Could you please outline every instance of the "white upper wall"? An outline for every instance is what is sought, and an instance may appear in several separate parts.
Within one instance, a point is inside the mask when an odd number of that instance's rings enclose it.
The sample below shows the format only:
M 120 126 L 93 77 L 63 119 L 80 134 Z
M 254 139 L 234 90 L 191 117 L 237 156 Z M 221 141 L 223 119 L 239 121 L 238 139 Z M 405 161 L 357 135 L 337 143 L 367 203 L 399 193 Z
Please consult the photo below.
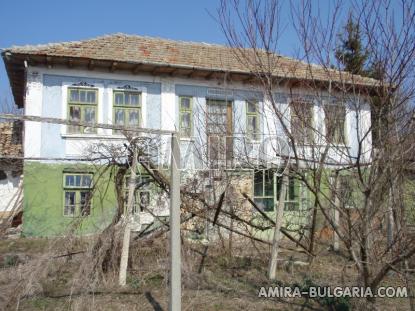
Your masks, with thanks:
M 234 122 L 234 133 L 239 134 L 246 126 L 246 100 L 250 95 L 241 96 L 236 94 L 243 92 L 248 94 L 260 91 L 249 85 L 229 82 L 225 86 L 223 81 L 143 75 L 136 75 L 124 73 L 116 73 L 60 68 L 29 67 L 27 71 L 27 87 L 25 107 L 25 114 L 46 117 L 67 118 L 67 88 L 75 83 L 86 82 L 98 90 L 97 122 L 112 123 L 112 91 L 126 85 L 132 86 L 142 93 L 142 118 L 144 127 L 168 130 L 179 130 L 179 107 L 178 96 L 192 94 L 200 109 L 193 113 L 199 113 L 206 108 L 206 89 L 217 90 L 223 89 L 232 90 L 232 94 Z M 121 135 L 113 135 L 111 130 L 100 128 L 96 134 L 68 134 L 65 125 L 43 124 L 27 121 L 25 125 L 24 146 L 25 156 L 30 158 L 55 159 L 72 157 L 77 158 L 83 156 L 88 145 L 101 141 L 118 144 L 124 142 Z M 345 160 L 345 155 L 356 156 L 359 149 L 359 138 L 365 154 L 365 159 L 369 159 L 371 147 L 371 135 L 364 135 L 370 128 L 370 107 L 364 103 L 364 99 L 357 96 L 350 96 L 351 100 L 346 103 L 346 121 L 347 145 L 337 148 L 329 155 L 334 161 Z M 289 124 L 290 116 L 289 104 L 291 91 L 300 96 L 308 96 L 314 98 L 313 118 L 316 125 L 323 134 L 325 130 L 325 115 L 322 107 L 327 101 L 330 94 L 323 92 L 321 96 L 317 96 L 304 89 L 290 90 L 286 88 L 275 89 L 277 109 L 283 113 L 285 119 Z M 281 124 L 276 117 L 270 100 L 261 98 L 260 105 L 263 109 L 261 117 L 261 129 L 263 134 L 275 134 L 284 136 Z M 193 130 L 200 133 L 205 131 L 203 123 L 197 123 Z M 323 150 L 325 145 L 324 139 L 319 141 Z M 305 148 L 304 155 L 309 158 L 309 153 Z

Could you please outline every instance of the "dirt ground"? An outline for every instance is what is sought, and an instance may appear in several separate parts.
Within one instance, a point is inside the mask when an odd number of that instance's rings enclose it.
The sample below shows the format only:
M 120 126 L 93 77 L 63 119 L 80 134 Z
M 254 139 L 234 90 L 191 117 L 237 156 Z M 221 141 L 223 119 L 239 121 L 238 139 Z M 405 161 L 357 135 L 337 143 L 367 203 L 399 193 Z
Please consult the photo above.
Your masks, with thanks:
M 79 250 L 74 249 L 71 256 L 51 256 L 46 265 L 39 270 L 36 264 L 41 256 L 44 256 L 53 240 L 20 238 L 9 240 L 0 240 L 0 306 L 2 310 L 168 310 L 168 276 L 167 243 L 165 239 L 143 243 L 133 243 L 131 247 L 131 257 L 126 288 L 118 288 L 116 273 L 107 275 L 105 282 L 95 285 L 93 290 L 81 289 L 75 285 L 77 281 L 75 272 L 83 260 L 87 260 L 81 250 L 87 243 L 78 243 Z M 293 298 L 289 299 L 257 297 L 261 286 L 294 285 L 305 287 L 310 285 L 331 286 L 343 286 L 355 284 L 356 272 L 352 263 L 342 256 L 331 251 L 325 245 L 319 248 L 320 255 L 309 265 L 305 264 L 307 255 L 291 250 L 283 250 L 280 254 L 282 259 L 279 264 L 278 281 L 271 284 L 266 277 L 269 253 L 269 247 L 240 241 L 234 244 L 230 253 L 226 243 L 218 243 L 207 246 L 194 242 L 184 242 L 182 257 L 182 279 L 183 287 L 182 310 L 361 310 L 362 300 L 356 299 L 341 300 Z M 410 310 L 408 298 L 385 298 L 376 300 L 377 310 Z M 33 282 L 33 289 L 10 303 L 10 299 L 19 289 L 14 281 L 19 280 L 24 283 Z M 404 282 L 395 274 L 390 274 L 382 285 L 392 286 L 405 286 Z M 42 271 L 40 276 L 33 275 L 33 279 L 25 280 L 30 270 Z

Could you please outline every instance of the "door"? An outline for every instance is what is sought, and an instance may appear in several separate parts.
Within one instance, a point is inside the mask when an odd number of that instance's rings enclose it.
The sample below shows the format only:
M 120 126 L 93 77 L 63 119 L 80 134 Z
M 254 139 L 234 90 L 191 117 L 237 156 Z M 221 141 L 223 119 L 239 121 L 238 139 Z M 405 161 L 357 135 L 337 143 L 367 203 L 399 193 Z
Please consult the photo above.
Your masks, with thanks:
M 232 118 L 232 102 L 223 100 L 213 100 L 209 99 L 207 102 L 207 142 L 208 159 L 210 168 L 215 169 L 230 167 L 232 166 L 233 150 L 233 140 L 232 135 L 233 131 Z

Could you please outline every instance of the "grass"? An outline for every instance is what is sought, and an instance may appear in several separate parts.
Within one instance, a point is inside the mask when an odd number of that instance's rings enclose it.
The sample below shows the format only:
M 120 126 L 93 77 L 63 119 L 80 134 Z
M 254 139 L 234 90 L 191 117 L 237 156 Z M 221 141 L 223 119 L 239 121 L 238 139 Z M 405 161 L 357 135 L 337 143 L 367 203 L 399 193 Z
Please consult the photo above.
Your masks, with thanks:
M 193 243 L 184 245 L 182 258 L 183 310 L 348 310 L 349 305 L 356 305 L 360 302 L 356 300 L 304 299 L 266 299 L 258 297 L 260 286 L 291 285 L 297 284 L 301 286 L 320 285 L 343 286 L 354 284 L 356 277 L 354 267 L 344 258 L 323 248 L 321 255 L 308 266 L 291 266 L 283 262 L 279 262 L 278 281 L 271 284 L 266 277 L 269 252 L 269 248 L 260 246 L 256 249 L 249 247 L 243 242 L 234 244 L 232 255 L 220 245 L 213 245 L 209 247 L 206 258 L 202 261 L 204 246 Z M 116 274 L 104 284 L 98 284 L 92 293 L 88 290 L 80 291 L 74 289 L 76 271 L 84 258 L 82 254 L 48 261 L 48 267 L 40 285 L 32 294 L 19 300 L 19 310 L 168 310 L 168 266 L 166 240 L 144 243 L 134 242 L 131 246 L 131 258 L 126 289 L 117 287 Z M 13 241 L 0 240 L 0 250 L 12 256 L 14 252 L 27 256 L 29 265 L 45 250 L 50 240 L 21 238 Z M 23 264 L 15 264 L 12 259 L 7 268 L 0 271 L 0 292 L 6 293 L 12 291 L 10 280 Z M 408 299 L 385 299 L 377 299 L 378 310 L 409 310 Z M 305 260 L 305 255 L 290 251 L 282 250 L 279 258 L 295 260 Z M 399 276 L 391 274 L 382 285 L 404 286 Z M 333 308 L 336 303 L 338 308 Z

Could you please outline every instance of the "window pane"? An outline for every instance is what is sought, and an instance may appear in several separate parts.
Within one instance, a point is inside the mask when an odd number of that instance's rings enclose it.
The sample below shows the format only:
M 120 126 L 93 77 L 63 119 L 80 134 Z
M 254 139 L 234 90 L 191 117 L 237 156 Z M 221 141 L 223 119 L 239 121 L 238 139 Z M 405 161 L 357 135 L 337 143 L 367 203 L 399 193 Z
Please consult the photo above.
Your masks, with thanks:
M 80 102 L 85 103 L 86 101 L 86 90 L 81 90 L 79 91 L 80 95 Z
M 124 125 L 125 113 L 123 109 L 115 109 L 115 124 L 120 125 Z
M 80 212 L 82 216 L 85 216 L 90 215 L 91 201 L 91 192 L 87 191 L 83 191 L 81 192 L 80 193 Z
M 70 101 L 73 102 L 79 102 L 79 90 L 71 89 L 70 92 Z
M 70 106 L 69 109 L 69 120 L 79 122 L 81 118 L 81 108 L 78 106 Z M 80 131 L 80 126 L 74 125 L 68 125 L 68 132 L 71 133 L 79 133 Z
M 95 123 L 95 107 L 85 107 L 84 110 L 84 116 L 85 120 L 83 121 L 90 123 Z M 96 132 L 96 129 L 93 127 L 85 127 L 84 129 L 84 133 L 92 133 Z
M 288 198 L 286 198 L 290 201 L 294 201 L 298 199 L 298 193 L 297 184 L 295 179 L 290 177 L 289 180 L 288 194 Z
M 190 113 L 182 113 L 181 118 L 181 127 L 186 128 L 190 128 L 190 117 L 191 119 Z
M 248 113 L 256 113 L 257 111 L 257 104 L 254 102 L 248 102 L 247 107 Z
M 84 116 L 85 120 L 83 121 L 91 123 L 95 123 L 95 107 L 85 107 L 84 112 Z
M 74 176 L 72 175 L 66 175 L 65 178 L 65 186 L 69 186 L 68 187 L 74 186 Z
M 274 200 L 271 198 L 255 198 L 254 201 L 260 209 L 261 209 L 265 212 L 270 212 L 274 211 Z
M 258 116 L 249 116 L 248 119 L 248 133 L 251 134 L 257 133 L 258 131 L 257 124 L 258 126 L 257 117 Z
M 88 91 L 87 94 L 87 102 L 90 103 L 95 103 L 96 99 L 95 101 L 95 96 L 96 92 L 94 91 Z
M 265 182 L 265 196 L 272 196 L 274 195 L 274 191 L 273 174 L 274 176 L 273 171 L 269 170 L 268 170 L 264 172 Z
M 65 194 L 65 198 L 64 215 L 67 216 L 73 216 L 75 212 L 75 204 L 76 200 L 75 199 L 75 195 L 76 193 L 72 191 L 66 191 Z
M 76 175 L 74 176 L 75 178 L 75 185 L 73 186 L 80 187 L 81 185 L 81 175 Z
M 92 179 L 90 175 L 82 175 L 82 187 L 88 187 L 88 188 L 92 186 Z
M 132 126 L 137 125 L 139 125 L 139 115 L 138 110 L 130 110 L 128 113 L 128 124 Z
M 190 108 L 190 98 L 181 98 L 181 109 L 185 110 L 189 110 Z
M 78 106 L 70 106 L 69 111 L 70 120 L 75 121 L 80 121 L 81 117 L 81 108 Z
M 143 211 L 144 209 L 149 207 L 150 199 L 150 193 L 147 191 L 143 191 L 141 192 L 140 193 L 140 210 Z
M 325 116 L 326 136 L 328 142 L 337 143 L 345 143 L 345 124 L 346 110 L 344 106 L 336 105 L 326 105 L 324 108 Z
M 124 93 L 124 105 L 130 105 L 130 94 L 128 93 Z
M 131 94 L 130 97 L 130 104 L 134 106 L 138 106 L 139 104 L 139 94 Z
M 65 194 L 65 205 L 75 205 L 75 192 L 73 191 L 66 191 Z
M 122 93 L 115 93 L 114 97 L 115 95 L 115 97 L 114 101 L 115 105 L 123 105 L 124 103 L 124 94 Z
M 263 171 L 261 170 L 259 170 L 254 173 L 254 196 L 263 196 Z

